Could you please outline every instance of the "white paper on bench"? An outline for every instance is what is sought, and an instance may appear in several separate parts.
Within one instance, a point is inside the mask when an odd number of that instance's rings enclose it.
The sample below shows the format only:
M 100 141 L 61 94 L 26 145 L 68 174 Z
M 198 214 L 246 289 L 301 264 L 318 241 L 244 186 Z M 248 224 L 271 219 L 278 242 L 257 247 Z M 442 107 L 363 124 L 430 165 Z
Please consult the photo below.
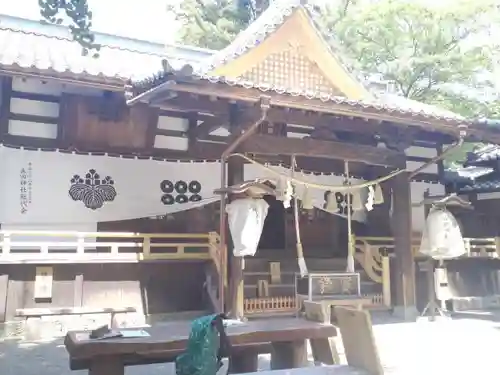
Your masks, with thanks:
M 121 331 L 112 331 L 106 334 L 99 338 L 97 339 L 100 340 L 114 338 L 135 338 L 150 337 L 150 335 L 147 331 L 143 330 L 125 330 Z
M 143 330 L 125 330 L 120 332 L 123 338 L 135 338 L 146 337 L 150 337 L 150 335 L 147 331 Z

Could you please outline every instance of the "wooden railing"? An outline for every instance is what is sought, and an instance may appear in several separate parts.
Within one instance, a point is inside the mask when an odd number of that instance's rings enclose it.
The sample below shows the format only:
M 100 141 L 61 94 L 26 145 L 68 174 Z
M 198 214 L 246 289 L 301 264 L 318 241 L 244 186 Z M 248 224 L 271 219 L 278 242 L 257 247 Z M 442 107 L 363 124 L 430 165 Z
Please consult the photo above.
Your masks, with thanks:
M 382 285 L 382 294 L 385 307 L 390 307 L 391 303 L 390 268 L 390 264 L 389 260 L 394 254 L 394 237 L 373 237 L 353 236 L 354 252 L 355 259 L 362 267 L 371 280 Z M 500 258 L 500 237 L 495 238 L 463 238 L 467 252 L 463 257 Z M 419 250 L 420 244 L 420 238 L 416 237 L 412 239 L 412 251 L 415 258 L 421 257 Z
M 360 264 L 367 275 L 371 280 L 382 285 L 382 294 L 383 304 L 387 307 L 391 307 L 390 265 L 389 255 L 384 246 L 377 246 L 376 242 L 380 237 L 359 237 L 353 236 L 353 241 L 351 242 L 355 245 L 354 254 L 355 260 Z
M 268 314 L 281 313 L 295 313 L 297 310 L 297 299 L 293 296 L 281 296 L 277 297 L 255 298 L 244 299 L 244 307 L 245 315 L 261 314 L 270 313 Z
M 2 230 L 0 234 L 0 263 L 63 263 L 86 262 L 106 263 L 135 262 L 155 260 L 217 260 L 216 266 L 218 270 L 222 268 L 218 261 L 220 248 L 218 234 L 214 232 L 208 233 L 135 233 L 113 232 L 33 231 L 14 231 Z

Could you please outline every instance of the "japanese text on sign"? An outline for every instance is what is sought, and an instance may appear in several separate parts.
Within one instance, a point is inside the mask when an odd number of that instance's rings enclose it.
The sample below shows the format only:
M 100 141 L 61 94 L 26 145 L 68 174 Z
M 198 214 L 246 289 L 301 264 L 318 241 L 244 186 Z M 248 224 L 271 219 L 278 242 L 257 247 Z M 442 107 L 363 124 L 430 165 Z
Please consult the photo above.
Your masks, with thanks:
M 28 208 L 31 203 L 32 199 L 32 166 L 31 161 L 26 168 L 22 168 L 20 172 L 20 212 L 25 215 L 28 211 Z

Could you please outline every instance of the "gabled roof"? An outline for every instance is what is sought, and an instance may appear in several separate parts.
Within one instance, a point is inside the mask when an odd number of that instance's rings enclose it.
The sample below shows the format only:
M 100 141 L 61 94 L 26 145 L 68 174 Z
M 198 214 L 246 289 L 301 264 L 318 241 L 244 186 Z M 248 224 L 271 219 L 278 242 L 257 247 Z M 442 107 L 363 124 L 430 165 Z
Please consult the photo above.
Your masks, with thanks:
M 222 52 L 185 46 L 170 46 L 111 35 L 96 33 L 97 42 L 102 45 L 99 58 L 85 57 L 81 56 L 81 46 L 72 40 L 67 28 L 63 26 L 43 25 L 38 22 L 0 14 L 0 69 L 4 72 L 28 73 L 82 81 L 90 81 L 98 83 L 110 83 L 119 88 L 129 79 L 138 82 L 142 81 L 136 93 L 147 91 L 172 76 L 161 74 L 154 79 L 149 78 L 153 72 L 161 71 L 162 61 L 166 60 L 176 70 L 187 64 L 191 66 L 197 71 L 206 71 L 208 67 L 215 67 L 215 61 L 230 61 L 229 55 L 236 58 L 245 54 L 251 43 L 249 36 L 251 29 L 240 37 L 248 42 L 239 42 L 231 45 L 240 45 L 239 49 L 225 50 L 226 58 L 221 58 Z M 433 106 L 427 105 L 394 95 L 375 95 L 377 99 L 363 100 L 351 100 L 343 96 L 318 93 L 308 90 L 292 89 L 284 91 L 276 87 L 260 85 L 258 89 L 265 91 L 271 90 L 282 93 L 333 102 L 362 110 L 367 108 L 412 117 L 414 116 L 455 123 L 463 120 L 460 116 Z M 244 77 L 237 79 L 200 73 L 197 77 L 206 80 L 245 87 L 253 87 L 257 84 Z M 301 5 L 298 1 L 286 2 L 275 0 L 274 5 L 286 4 L 282 16 L 290 13 L 286 6 L 290 6 L 292 10 L 299 5 L 311 13 L 310 9 Z M 351 77 L 361 78 L 343 59 L 342 66 L 350 72 Z M 274 15 L 276 27 L 280 18 L 278 13 L 263 13 Z M 260 35 L 266 35 L 273 29 L 270 27 Z M 340 62 L 340 53 L 335 56 Z M 267 25 L 274 24 L 270 20 Z
M 202 66 L 201 74 L 224 77 L 228 79 L 252 82 L 254 87 L 263 87 L 284 92 L 307 92 L 319 94 L 342 96 L 354 100 L 369 99 L 373 97 L 362 83 L 362 79 L 358 79 L 349 65 L 342 61 L 341 54 L 334 53 L 314 21 L 315 16 L 313 6 L 305 5 L 303 0 L 275 0 L 248 28 L 240 33 L 231 44 L 208 59 L 207 63 Z

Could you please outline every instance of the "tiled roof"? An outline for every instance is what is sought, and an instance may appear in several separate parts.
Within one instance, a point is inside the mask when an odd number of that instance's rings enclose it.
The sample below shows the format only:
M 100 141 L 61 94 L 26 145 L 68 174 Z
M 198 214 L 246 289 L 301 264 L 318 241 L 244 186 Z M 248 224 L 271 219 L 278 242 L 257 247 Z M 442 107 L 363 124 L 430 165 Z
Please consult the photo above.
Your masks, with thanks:
M 432 105 L 427 104 L 420 102 L 401 96 L 393 94 L 387 93 L 377 95 L 377 102 L 385 106 L 395 106 L 401 110 L 404 110 L 412 112 L 418 112 L 423 113 L 427 115 L 445 118 L 460 120 L 465 120 L 463 117 L 451 111 Z
M 500 147 L 496 145 L 487 145 L 483 147 L 468 154 L 467 161 L 463 164 L 466 166 L 486 166 L 494 162 L 496 163 L 500 158 Z
M 493 192 L 500 191 L 500 179 L 496 179 L 487 181 L 476 182 L 473 184 L 464 186 L 460 188 L 459 187 L 459 192 L 464 193 L 469 193 L 473 192 L 476 193 L 480 193 Z
M 299 88 L 280 87 L 275 84 L 254 82 L 242 77 L 230 77 L 216 76 L 211 73 L 215 69 L 237 58 L 261 43 L 284 23 L 299 7 L 305 10 L 309 17 L 315 30 L 324 40 L 328 39 L 320 31 L 314 20 L 317 18 L 315 8 L 310 5 L 303 5 L 304 0 L 274 0 L 270 5 L 249 27 L 240 33 L 231 44 L 209 57 L 194 70 L 193 78 L 201 80 L 205 80 L 215 83 L 222 83 L 232 86 L 240 86 L 246 88 L 255 88 L 265 92 L 275 92 L 279 94 L 288 94 L 292 96 L 301 96 L 311 99 L 319 99 L 325 102 L 329 101 L 361 110 L 372 110 L 384 112 L 397 112 L 404 116 L 416 116 L 424 119 L 439 120 L 456 124 L 464 122 L 464 118 L 450 111 L 414 101 L 397 95 L 377 95 L 372 92 L 374 98 L 368 98 L 364 100 L 350 100 L 344 97 L 332 95 L 314 91 L 306 91 Z M 133 83 L 132 96 L 142 94 L 167 81 L 176 79 L 175 72 L 162 72 L 144 81 Z M 335 54 L 330 47 L 338 44 L 330 37 L 325 45 L 345 69 L 347 73 L 355 77 L 358 81 L 367 86 L 366 77 L 357 72 L 352 61 L 347 61 L 344 54 L 337 47 Z
M 0 15 L 0 68 L 7 70 L 14 70 L 33 71 L 61 76 L 73 76 L 78 79 L 87 79 L 101 81 L 115 80 L 119 82 L 129 79 L 139 80 L 150 76 L 151 72 L 161 69 L 161 61 L 167 57 L 173 66 L 180 67 L 185 64 L 195 64 L 201 58 L 193 59 L 178 53 L 169 54 L 165 45 L 143 42 L 101 34 L 96 35 L 98 41 L 102 46 L 97 59 L 90 56 L 82 56 L 81 47 L 78 43 L 72 41 L 66 28 L 49 25 L 41 25 L 36 22 Z M 193 53 L 205 57 L 210 54 L 200 50 L 200 54 Z
M 452 183 L 462 183 L 469 184 L 473 183 L 476 179 L 484 177 L 494 172 L 493 168 L 471 166 L 469 167 L 464 167 L 451 170 L 446 170 L 444 174 L 444 181 Z
M 257 37 L 253 37 L 254 43 L 272 30 L 288 14 L 300 4 L 300 0 L 277 0 L 273 2 L 275 9 L 283 9 L 283 14 L 272 12 L 266 13 L 273 16 L 249 28 L 250 32 L 245 32 L 234 41 L 241 47 L 222 51 L 211 58 L 213 51 L 181 46 L 168 47 L 164 45 L 100 34 L 96 34 L 98 41 L 102 46 L 99 58 L 85 57 L 81 55 L 81 46 L 72 41 L 66 28 L 55 26 L 44 26 L 36 22 L 0 15 L 0 69 L 68 77 L 79 80 L 110 81 L 117 85 L 129 79 L 142 83 L 135 88 L 134 95 L 158 85 L 171 75 L 162 74 L 155 79 L 151 79 L 151 73 L 161 69 L 162 61 L 167 60 L 174 70 L 178 70 L 186 64 L 193 66 L 199 73 L 194 77 L 204 80 L 249 88 L 253 87 L 265 92 L 272 90 L 276 92 L 333 102 L 362 110 L 365 109 L 445 121 L 454 124 L 462 122 L 463 118 L 451 112 L 393 95 L 381 95 L 374 101 L 354 101 L 341 97 L 326 95 L 320 93 L 257 85 L 248 81 L 212 76 L 202 73 L 200 66 L 206 67 L 220 60 L 223 53 L 227 58 L 234 58 L 251 47 L 252 34 L 256 33 Z M 262 23 L 268 26 L 261 33 L 251 32 L 253 28 L 262 27 Z M 201 65 L 205 61 L 210 63 Z

